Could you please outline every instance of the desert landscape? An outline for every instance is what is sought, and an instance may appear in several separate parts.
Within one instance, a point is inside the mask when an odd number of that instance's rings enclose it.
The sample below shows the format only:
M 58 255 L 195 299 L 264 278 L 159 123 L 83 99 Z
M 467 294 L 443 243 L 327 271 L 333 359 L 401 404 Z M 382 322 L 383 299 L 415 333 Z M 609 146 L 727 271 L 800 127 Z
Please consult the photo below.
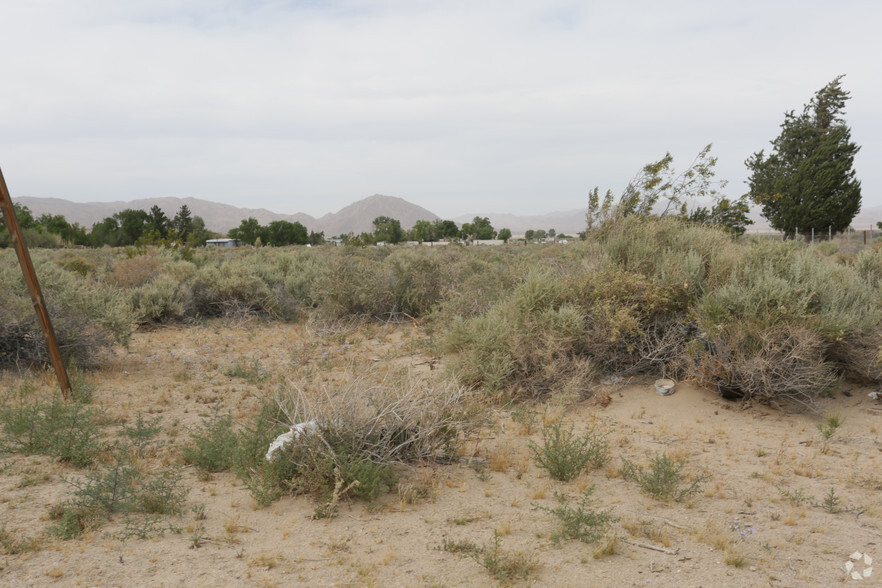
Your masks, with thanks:
M 44 456 L 9 455 L 2 460 L 3 582 L 7 586 L 338 585 L 488 585 L 513 582 L 567 586 L 814 586 L 852 583 L 844 565 L 856 551 L 876 558 L 880 535 L 879 419 L 882 409 L 861 387 L 846 386 L 824 402 L 824 413 L 840 415 L 842 424 L 826 436 L 818 415 L 792 414 L 723 400 L 709 391 L 682 383 L 671 396 L 660 396 L 647 377 L 605 383 L 590 400 L 482 408 L 477 426 L 468 432 L 451 462 L 401 468 L 394 486 L 373 503 L 344 499 L 333 518 L 315 519 L 316 501 L 308 496 L 287 496 L 259 508 L 243 484 L 230 472 L 205 475 L 181 462 L 180 447 L 217 406 L 242 421 L 257 408 L 259 398 L 291 387 L 306 374 L 327 379 L 335 370 L 398 371 L 431 381 L 444 371 L 428 369 L 436 359 L 424 352 L 425 332 L 412 325 L 372 325 L 323 330 L 307 325 L 212 324 L 136 332 L 128 349 L 118 351 L 105 367 L 90 375 L 107 437 L 133 425 L 138 414 L 158 426 L 141 459 L 145 470 L 171 467 L 180 472 L 187 493 L 182 514 L 168 519 L 168 529 L 148 538 L 126 537 L 121 514 L 74 540 L 61 540 L 49 534 L 51 506 L 65 500 L 81 471 Z M 564 483 L 553 479 L 533 460 L 529 445 L 541 443 L 541 429 L 555 423 L 572 424 L 578 434 L 593 426 L 606 436 L 611 460 Z M 654 498 L 621 476 L 622 457 L 642 464 L 661 452 L 685 462 L 684 477 L 701 476 L 701 489 L 679 501 Z M 609 512 L 615 519 L 600 541 L 552 540 L 561 522 L 546 510 L 556 506 L 555 494 L 572 501 L 593 486 L 591 509 Z M 56 393 L 52 372 L 29 375 L 3 374 L 3 389 L 44 396 Z M 225 374 L 223 367 L 242 358 L 259 364 L 268 377 L 249 379 Z M 486 551 L 476 556 L 467 551 L 468 544 Z
M 624 219 L 570 245 L 471 247 L 263 247 L 220 250 L 161 247 L 35 250 L 32 255 L 73 380 L 71 398 L 62 398 L 12 252 L 4 250 L 0 273 L 0 401 L 0 576 L 8 586 L 336 585 L 809 586 L 878 582 L 874 567 L 882 522 L 878 386 L 881 380 L 879 298 L 882 246 L 853 249 L 848 241 L 815 244 L 754 238 L 735 240 L 724 231 L 671 219 Z M 659 378 L 672 379 L 673 393 L 659 386 Z

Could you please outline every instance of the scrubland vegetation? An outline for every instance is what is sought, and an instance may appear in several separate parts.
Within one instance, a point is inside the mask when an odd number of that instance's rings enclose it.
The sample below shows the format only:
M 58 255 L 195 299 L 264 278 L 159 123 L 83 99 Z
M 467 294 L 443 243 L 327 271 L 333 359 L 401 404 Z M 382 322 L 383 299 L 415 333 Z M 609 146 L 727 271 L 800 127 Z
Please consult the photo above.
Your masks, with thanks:
M 447 248 L 262 248 L 227 251 L 165 248 L 35 251 L 34 258 L 56 328 L 68 358 L 83 367 L 98 365 L 102 349 L 126 343 L 134 325 L 188 324 L 216 317 L 250 317 L 295 322 L 315 314 L 326 318 L 383 321 L 417 320 L 429 329 L 435 349 L 449 360 L 450 371 L 462 385 L 479 389 L 500 400 L 566 393 L 575 399 L 589 396 L 598 376 L 649 372 L 696 380 L 729 398 L 753 399 L 791 409 L 812 407 L 815 397 L 827 393 L 844 376 L 878 382 L 882 376 L 879 358 L 882 247 L 875 245 L 853 255 L 842 254 L 829 242 L 817 246 L 757 239 L 734 242 L 726 232 L 669 219 L 627 218 L 591 233 L 587 241 L 565 247 Z M 6 250 L 0 281 L 0 363 L 23 366 L 47 360 L 13 254 Z
M 186 532 L 194 549 L 207 541 L 200 504 L 192 505 L 193 520 L 185 520 L 189 489 L 179 471 L 186 463 L 203 483 L 228 471 L 262 509 L 289 494 L 311 496 L 313 518 L 335 518 L 342 501 L 357 499 L 372 509 L 385 494 L 397 493 L 402 504 L 427 500 L 438 488 L 413 482 L 412 472 L 423 463 L 460 464 L 473 431 L 491 425 L 488 415 L 504 409 L 529 438 L 523 452 L 556 484 L 577 484 L 578 493 L 554 490 L 553 504 L 537 503 L 534 510 L 557 519 L 548 537 L 557 545 L 570 540 L 593 544 L 596 558 L 621 550 L 615 530 L 622 517 L 584 476 L 621 479 L 658 502 L 688 504 L 714 493 L 708 473 L 691 467 L 687 454 L 667 451 L 619 455 L 628 443 L 597 422 L 587 428 L 540 412 L 542 406 L 570 406 L 590 399 L 601 407 L 609 404 L 608 382 L 637 375 L 666 376 L 700 385 L 712 395 L 787 412 L 821 412 L 821 402 L 845 379 L 882 384 L 882 243 L 848 254 L 830 242 L 817 245 L 749 238 L 734 241 L 728 232 L 675 219 L 627 217 L 589 232 L 585 241 L 568 245 L 483 247 L 321 247 L 210 249 L 139 248 L 87 250 L 33 250 L 32 255 L 63 352 L 76 371 L 76 401 L 66 403 L 19 384 L 3 396 L 0 449 L 8 456 L 45 456 L 78 469 L 66 473 L 67 490 L 47 513 L 52 536 L 67 539 L 88 535 L 115 518 L 126 521 L 116 537 L 137 538 Z M 263 353 L 272 343 L 252 340 L 253 356 L 225 357 L 213 372 L 248 385 L 239 407 L 192 387 L 191 394 L 206 406 L 197 422 L 171 429 L 158 418 L 124 416 L 93 403 L 92 370 L 120 360 L 135 331 L 241 324 L 296 325 L 335 347 L 318 347 L 311 340 L 286 341 L 287 369 L 267 368 Z M 8 373 L 45 364 L 48 356 L 12 250 L 0 251 L 0 363 Z M 419 377 L 380 358 L 347 356 L 356 329 L 374 329 L 400 323 L 418 327 L 423 336 L 412 342 L 432 369 Z M 505 533 L 496 529 L 487 544 L 439 539 L 432 549 L 470 556 L 501 582 L 526 578 L 538 568 L 534 558 L 502 547 Z M 313 421 L 318 428 L 266 460 L 267 446 L 293 424 Z M 635 541 L 660 535 L 649 520 L 627 520 L 621 525 Z M 491 458 L 469 461 L 480 478 L 517 467 Z M 835 437 L 842 421 L 838 414 L 819 427 L 821 448 Z M 726 539 L 727 561 L 745 563 L 744 555 Z M 37 547 L 10 539 L 3 544 L 7 554 Z M 194 376 L 185 368 L 173 377 L 185 383 Z M 831 489 L 829 512 L 839 501 Z M 218 376 L 206 375 L 208 389 Z

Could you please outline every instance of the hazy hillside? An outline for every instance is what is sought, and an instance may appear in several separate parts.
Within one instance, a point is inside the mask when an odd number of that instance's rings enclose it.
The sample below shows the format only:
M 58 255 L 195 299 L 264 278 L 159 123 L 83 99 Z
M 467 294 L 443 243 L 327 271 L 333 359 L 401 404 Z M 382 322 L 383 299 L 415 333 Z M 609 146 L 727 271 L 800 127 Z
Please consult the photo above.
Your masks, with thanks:
M 348 233 L 372 232 L 374 229 L 372 221 L 379 216 L 385 216 L 399 220 L 402 227 L 406 230 L 410 228 L 419 220 L 427 220 L 432 221 L 440 217 L 426 209 L 411 203 L 401 198 L 381 195 L 374 195 L 351 204 L 335 213 L 325 215 L 317 220 L 317 225 L 324 231 L 326 236 L 330 236 Z
M 208 229 L 224 233 L 230 229 L 238 226 L 243 219 L 253 217 L 264 225 L 276 220 L 286 220 L 292 222 L 300 222 L 312 230 L 316 223 L 314 217 L 301 213 L 291 215 L 277 213 L 264 209 L 243 208 L 194 198 L 165 197 L 127 201 L 78 203 L 56 198 L 19 197 L 13 200 L 26 206 L 37 216 L 46 213 L 63 215 L 70 223 L 77 222 L 84 227 L 90 227 L 95 223 L 125 209 L 135 209 L 148 210 L 154 205 L 158 205 L 168 217 L 172 218 L 184 203 L 188 206 L 192 215 L 202 217 Z
M 13 200 L 26 206 L 37 216 L 45 213 L 62 215 L 70 222 L 77 222 L 86 227 L 127 208 L 149 210 L 155 203 L 171 218 L 185 203 L 190 209 L 192 214 L 203 218 L 208 229 L 223 233 L 239 225 L 243 219 L 254 216 L 263 226 L 277 219 L 301 223 L 311 231 L 323 231 L 327 237 L 339 234 L 369 232 L 373 230 L 372 221 L 379 216 L 386 216 L 400 220 L 403 229 L 409 229 L 419 220 L 434 220 L 439 218 L 435 213 L 398 197 L 374 195 L 353 203 L 334 213 L 327 214 L 317 219 L 303 213 L 283 214 L 263 209 L 244 208 L 193 198 L 167 197 L 126 201 L 78 203 L 56 198 L 18 197 Z M 475 216 L 488 217 L 496 229 L 507 227 L 515 234 L 522 234 L 529 229 L 554 229 L 559 233 L 574 234 L 585 229 L 585 208 L 566 211 L 557 211 L 542 215 L 520 216 L 503 213 L 474 213 L 461 215 L 452 219 L 460 225 L 472 221 Z M 869 229 L 882 219 L 882 206 L 864 207 L 851 224 L 857 230 Z M 750 215 L 756 224 L 749 226 L 749 231 L 768 231 L 768 225 L 755 208 Z
M 475 216 L 487 217 L 495 229 L 508 228 L 516 235 L 521 235 L 526 231 L 532 229 L 555 229 L 557 233 L 574 235 L 585 229 L 585 217 L 586 209 L 576 209 L 567 211 L 556 211 L 542 215 L 520 216 L 503 213 L 485 213 L 460 216 L 452 219 L 460 225 L 473 220 Z

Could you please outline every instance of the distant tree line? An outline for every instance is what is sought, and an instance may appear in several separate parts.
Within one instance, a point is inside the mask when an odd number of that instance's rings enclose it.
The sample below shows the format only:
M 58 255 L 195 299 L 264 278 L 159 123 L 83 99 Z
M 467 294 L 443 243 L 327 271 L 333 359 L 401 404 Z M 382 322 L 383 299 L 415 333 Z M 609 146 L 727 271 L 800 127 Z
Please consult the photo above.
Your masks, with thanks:
M 253 216 L 241 221 L 239 226 L 229 231 L 227 237 L 237 239 L 246 244 L 259 246 L 264 245 L 278 246 L 295 245 L 304 245 L 308 244 L 315 245 L 323 244 L 325 241 L 324 232 L 308 232 L 306 227 L 299 222 L 293 222 L 282 220 L 273 221 L 264 227 Z
M 132 209 L 125 209 L 93 224 L 90 231 L 76 223 L 70 224 L 63 215 L 44 214 L 36 218 L 27 206 L 13 203 L 16 217 L 28 247 L 48 248 L 66 246 L 111 247 L 153 244 L 176 244 L 199 245 L 216 234 L 207 230 L 203 218 L 192 215 L 187 205 L 183 205 L 171 220 L 156 204 L 148 211 Z M 0 228 L 0 247 L 8 247 L 12 243 L 4 222 Z
M 469 223 L 464 223 L 461 228 L 452 220 L 437 219 L 433 221 L 425 220 L 418 220 L 410 230 L 404 230 L 398 220 L 384 215 L 373 219 L 374 232 L 363 232 L 359 234 L 349 233 L 338 237 L 347 245 L 374 245 L 380 243 L 395 244 L 407 241 L 418 242 L 434 242 L 444 240 L 485 240 L 500 239 L 507 241 L 511 236 L 511 231 L 506 228 L 496 231 L 487 217 L 476 217 Z

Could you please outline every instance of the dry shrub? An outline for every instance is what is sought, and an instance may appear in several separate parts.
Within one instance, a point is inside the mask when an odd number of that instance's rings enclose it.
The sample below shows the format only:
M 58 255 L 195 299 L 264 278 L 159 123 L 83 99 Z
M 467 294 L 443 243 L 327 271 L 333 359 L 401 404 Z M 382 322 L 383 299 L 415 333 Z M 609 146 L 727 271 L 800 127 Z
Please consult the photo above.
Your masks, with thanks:
M 877 328 L 868 332 L 856 334 L 851 337 L 834 342 L 831 346 L 829 354 L 831 358 L 844 372 L 848 376 L 864 383 L 882 384 L 882 328 Z
M 48 259 L 38 258 L 34 263 L 46 304 L 63 357 L 67 360 L 73 360 L 81 367 L 95 367 L 115 343 L 128 344 L 134 317 L 127 300 L 118 290 L 82 278 L 77 274 L 66 271 Z M 48 364 L 50 360 L 44 338 L 17 262 L 0 265 L 0 365 L 23 367 Z
M 498 396 L 537 398 L 548 393 L 564 392 L 578 398 L 587 396 L 596 370 L 590 360 L 577 354 L 585 326 L 585 317 L 579 309 L 565 301 L 566 288 L 556 275 L 544 269 L 532 270 L 506 298 L 498 302 L 483 315 L 471 319 L 457 318 L 441 338 L 442 350 L 456 354 L 450 361 L 450 369 L 460 381 L 470 386 L 480 386 Z
M 622 374 L 638 373 L 653 369 L 667 370 L 667 366 L 682 356 L 686 338 L 680 295 L 675 288 L 660 286 L 653 280 L 639 274 L 608 265 L 582 275 L 575 285 L 576 295 L 587 316 L 586 331 L 581 343 L 581 350 L 606 372 Z
M 825 358 L 826 344 L 818 338 L 817 333 L 805 327 L 785 324 L 770 327 L 752 324 L 733 324 L 708 337 L 707 348 L 699 349 L 694 363 L 688 366 L 689 373 L 701 383 L 717 389 L 723 397 L 730 399 L 756 400 L 784 410 L 816 409 L 816 398 L 837 383 L 838 378 Z
M 222 264 L 218 266 L 206 266 L 199 269 L 191 282 L 196 312 L 204 316 L 238 316 L 262 312 L 270 312 L 272 308 L 272 293 L 266 284 L 252 273 L 248 263 L 236 261 Z
M 394 306 L 394 301 L 391 291 L 392 278 L 389 271 L 381 262 L 348 252 L 338 255 L 329 262 L 314 286 L 315 297 L 322 312 L 331 317 L 340 317 L 348 315 L 366 315 L 378 318 L 388 317 Z
M 440 457 L 448 458 L 453 455 L 461 433 L 471 425 L 475 405 L 471 391 L 450 382 L 436 382 L 412 377 L 404 373 L 380 373 L 378 368 L 348 368 L 336 383 L 315 388 L 310 382 L 291 382 L 292 392 L 280 399 L 280 406 L 291 425 L 313 420 L 318 423 L 325 446 L 335 459 L 345 457 L 334 452 L 334 447 L 344 447 L 358 457 L 378 464 L 415 463 Z
M 125 259 L 120 261 L 114 265 L 112 270 L 106 275 L 106 279 L 111 283 L 122 288 L 136 288 L 152 282 L 160 273 L 160 263 L 153 255 L 139 255 L 134 257 Z

